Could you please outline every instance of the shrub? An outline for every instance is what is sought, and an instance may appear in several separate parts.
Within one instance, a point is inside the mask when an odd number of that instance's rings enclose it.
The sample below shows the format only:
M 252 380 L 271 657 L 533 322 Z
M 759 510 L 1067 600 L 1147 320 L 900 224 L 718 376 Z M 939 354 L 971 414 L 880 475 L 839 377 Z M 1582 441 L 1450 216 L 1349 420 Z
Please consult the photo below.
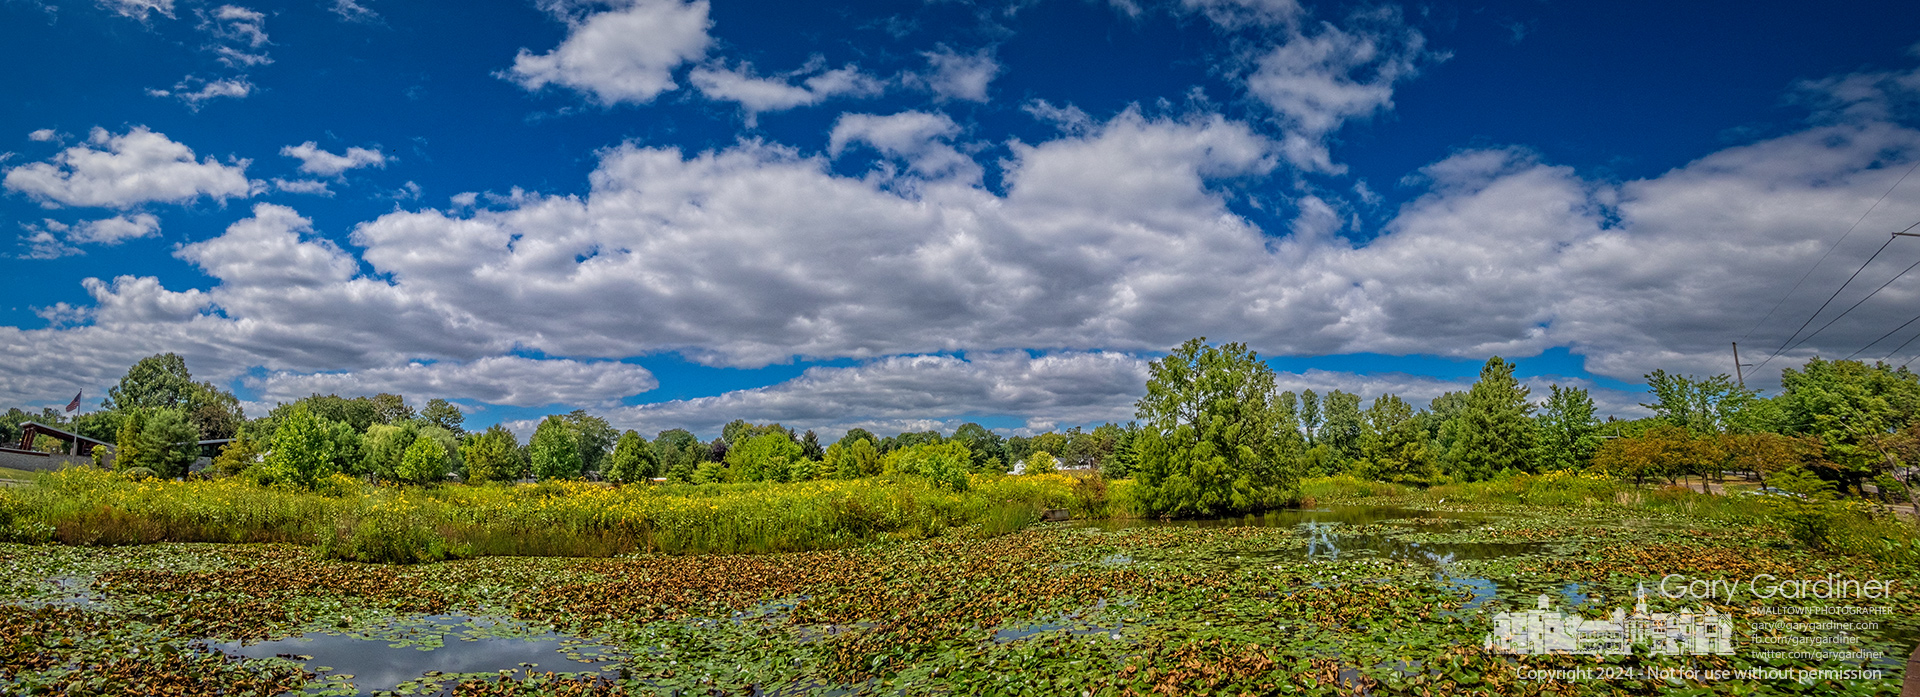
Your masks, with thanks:
M 1022 474 L 1051 474 L 1058 471 L 1058 461 L 1053 455 L 1045 451 L 1035 451 L 1026 457 L 1025 464 L 1022 470 Z
M 335 461 L 339 444 L 327 422 L 314 414 L 304 405 L 297 405 L 281 418 L 274 434 L 269 454 L 259 466 L 251 468 L 262 482 L 311 489 L 319 481 L 339 471 Z
M 451 557 L 446 541 L 424 521 L 415 515 L 416 508 L 403 497 L 377 499 L 368 507 L 343 513 L 335 521 L 331 535 L 322 538 L 315 551 L 320 557 L 371 563 L 409 564 L 442 560 Z M 417 442 L 433 443 L 432 439 L 421 439 Z

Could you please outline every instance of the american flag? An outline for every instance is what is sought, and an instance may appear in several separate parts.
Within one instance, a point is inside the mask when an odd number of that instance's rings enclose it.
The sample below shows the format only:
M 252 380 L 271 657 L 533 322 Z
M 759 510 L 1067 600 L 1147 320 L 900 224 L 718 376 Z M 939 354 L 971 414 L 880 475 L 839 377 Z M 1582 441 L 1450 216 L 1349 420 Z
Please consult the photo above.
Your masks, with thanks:
M 82 393 L 76 393 L 76 395 L 70 403 L 66 407 L 65 412 L 71 412 L 76 411 L 80 406 Z

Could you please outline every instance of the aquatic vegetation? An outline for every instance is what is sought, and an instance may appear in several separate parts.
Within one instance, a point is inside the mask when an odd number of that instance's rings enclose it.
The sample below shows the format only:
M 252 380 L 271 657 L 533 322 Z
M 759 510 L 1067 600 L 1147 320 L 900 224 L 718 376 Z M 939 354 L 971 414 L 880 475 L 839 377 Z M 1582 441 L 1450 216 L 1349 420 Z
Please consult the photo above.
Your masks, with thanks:
M 977 694 L 1220 695 L 1897 694 L 1897 664 L 1920 636 L 1920 598 L 1906 582 L 1874 629 L 1857 633 L 1861 658 L 1762 656 L 1762 600 L 1713 601 L 1740 622 L 1737 656 L 1514 656 L 1483 648 L 1491 613 L 1532 608 L 1542 593 L 1570 612 L 1599 618 L 1666 573 L 1702 578 L 1815 577 L 1830 573 L 1913 580 L 1916 568 L 1900 559 L 1801 545 L 1745 500 L 1652 491 L 1626 504 L 1583 482 L 1580 503 L 1523 503 L 1545 484 L 1492 480 L 1446 498 L 1329 482 L 1321 492 L 1364 502 L 1214 521 L 1113 519 L 1036 524 L 1041 509 L 1098 510 L 1089 483 L 1067 475 L 981 476 L 964 493 L 909 478 L 832 482 L 617 487 L 585 483 L 404 489 L 336 488 L 327 494 L 239 488 L 265 501 L 223 500 L 228 484 L 55 480 L 9 492 L 17 519 L 108 507 L 153 526 L 134 536 L 211 530 L 174 503 L 256 527 L 282 520 L 277 508 L 318 511 L 325 523 L 302 534 L 248 532 L 271 543 L 167 543 L 112 546 L 0 544 L 1 619 L 39 638 L 0 647 L 52 658 L 0 659 L 0 693 L 74 684 L 82 670 L 152 686 L 161 674 L 181 685 L 262 685 L 259 692 L 353 693 L 357 668 L 317 655 L 244 658 L 212 648 L 302 636 L 372 641 L 466 667 L 416 675 L 393 689 L 414 694 Z M 1533 669 L 1842 668 L 1889 668 L 1891 680 L 1631 679 L 1589 682 L 1524 679 Z M 565 657 L 481 670 L 455 660 L 488 638 L 566 637 Z M 372 559 L 418 552 L 415 534 L 445 543 L 446 559 L 384 564 L 342 560 L 327 545 L 354 543 Z M 166 646 L 180 656 L 134 667 L 125 651 Z M 1103 482 L 1108 513 L 1124 511 L 1127 482 Z M 1678 612 L 1689 602 L 1653 597 L 1655 611 Z M 383 514 L 407 529 L 368 527 Z M 337 535 L 381 532 L 357 543 Z

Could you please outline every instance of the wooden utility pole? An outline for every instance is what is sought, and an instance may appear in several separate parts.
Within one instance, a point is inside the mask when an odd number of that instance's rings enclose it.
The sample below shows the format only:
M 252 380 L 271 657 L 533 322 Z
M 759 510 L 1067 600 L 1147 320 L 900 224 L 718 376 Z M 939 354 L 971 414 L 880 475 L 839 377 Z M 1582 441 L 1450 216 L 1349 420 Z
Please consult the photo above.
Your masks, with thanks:
M 1745 364 L 1741 363 L 1738 353 L 1737 341 L 1732 343 L 1737 378 L 1740 389 L 1745 390 L 1743 371 L 1743 367 L 1751 367 L 1752 364 Z

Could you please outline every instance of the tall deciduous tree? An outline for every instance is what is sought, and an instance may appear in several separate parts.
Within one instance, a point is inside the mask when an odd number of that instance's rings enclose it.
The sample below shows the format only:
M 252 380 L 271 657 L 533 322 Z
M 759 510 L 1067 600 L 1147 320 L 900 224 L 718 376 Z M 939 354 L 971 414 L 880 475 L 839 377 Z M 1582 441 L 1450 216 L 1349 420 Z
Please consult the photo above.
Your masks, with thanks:
M 1528 401 L 1529 391 L 1514 378 L 1514 365 L 1496 356 L 1484 365 L 1479 379 L 1468 391 L 1464 404 L 1443 427 L 1443 439 L 1451 443 L 1445 457 L 1449 475 L 1461 480 L 1474 481 L 1486 479 L 1503 470 L 1529 471 L 1533 468 L 1529 460 L 1537 438 L 1531 416 L 1534 406 Z
M 1643 406 L 1653 410 L 1658 417 L 1673 425 L 1685 428 L 1699 436 L 1709 436 L 1721 433 L 1753 430 L 1749 411 L 1756 403 L 1755 392 L 1737 387 L 1731 376 L 1721 374 L 1702 379 L 1689 375 L 1684 376 L 1668 374 L 1663 370 L 1655 370 L 1645 376 L 1655 401 Z
M 1788 434 L 1817 436 L 1826 446 L 1822 466 L 1814 470 L 1822 476 L 1840 483 L 1844 491 L 1853 491 L 1883 467 L 1884 457 L 1873 445 L 1874 441 L 1902 430 L 1920 418 L 1920 377 L 1904 367 L 1896 368 L 1881 362 L 1871 366 L 1858 361 L 1831 361 L 1815 358 L 1796 370 L 1787 368 L 1782 375 L 1783 394 L 1779 398 L 1785 430 Z
M 730 448 L 726 457 L 727 464 L 733 471 L 734 481 L 789 481 L 791 477 L 791 466 L 801 458 L 802 448 L 783 432 L 773 431 L 750 437 Z
M 583 471 L 583 463 L 578 451 L 576 438 L 566 422 L 559 415 L 550 415 L 539 424 L 529 444 L 529 458 L 533 476 L 542 480 L 578 478 Z
M 576 441 L 576 449 L 582 462 L 583 472 L 600 472 L 608 453 L 621 433 L 613 428 L 606 420 L 589 414 L 583 410 L 575 410 L 562 417 Z
M 398 473 L 406 453 L 420 434 L 421 427 L 418 422 L 404 421 L 397 424 L 372 424 L 362 438 L 362 463 L 358 471 L 371 474 L 392 481 L 401 481 Z
M 1207 515 L 1249 510 L 1278 503 L 1297 482 L 1297 475 L 1281 456 L 1273 370 L 1242 344 L 1231 343 L 1215 348 L 1199 337 L 1180 345 L 1169 356 L 1151 363 L 1146 395 L 1136 402 L 1136 414 L 1141 425 L 1140 468 L 1136 478 L 1148 507 L 1154 512 L 1176 515 Z
M 420 418 L 429 423 L 456 435 L 464 432 L 464 413 L 455 405 L 443 399 L 435 398 L 430 400 L 421 413 Z M 383 410 L 383 405 L 376 402 L 369 403 L 376 408 L 376 414 Z
M 1536 464 L 1541 470 L 1559 470 L 1582 469 L 1590 465 L 1600 442 L 1599 433 L 1600 423 L 1595 417 L 1595 408 L 1592 398 L 1585 389 L 1575 387 L 1565 388 L 1551 384 L 1549 397 L 1537 421 L 1539 436 Z
M 608 481 L 620 483 L 643 481 L 657 475 L 660 469 L 659 462 L 653 450 L 643 437 L 633 430 L 627 430 L 619 437 L 603 473 Z
M 403 396 L 389 393 L 378 393 L 369 400 L 373 406 L 378 423 L 391 425 L 413 420 L 415 416 L 414 408 L 406 404 Z

